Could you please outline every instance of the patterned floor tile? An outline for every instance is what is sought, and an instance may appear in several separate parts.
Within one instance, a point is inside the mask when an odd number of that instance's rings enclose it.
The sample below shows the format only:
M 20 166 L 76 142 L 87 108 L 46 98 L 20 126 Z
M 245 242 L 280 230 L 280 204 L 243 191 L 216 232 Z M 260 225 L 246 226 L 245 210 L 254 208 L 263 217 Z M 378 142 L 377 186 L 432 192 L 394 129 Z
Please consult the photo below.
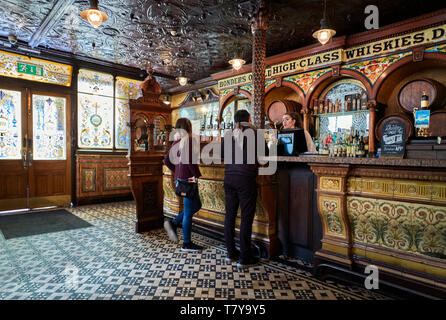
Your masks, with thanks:
M 200 253 L 185 253 L 180 251 L 181 244 L 172 244 L 162 228 L 138 235 L 134 231 L 135 205 L 133 201 L 75 207 L 67 210 L 90 223 L 91 227 L 6 240 L 0 232 L 0 300 L 42 299 L 57 300 L 134 300 L 147 299 L 160 300 L 183 299 L 275 299 L 330 300 L 389 299 L 385 296 L 359 287 L 351 287 L 330 281 L 322 281 L 312 277 L 310 263 L 283 256 L 276 260 L 264 261 L 246 270 L 239 270 L 234 263 L 225 263 L 226 251 L 222 242 L 196 233 L 192 234 L 192 240 L 206 248 Z

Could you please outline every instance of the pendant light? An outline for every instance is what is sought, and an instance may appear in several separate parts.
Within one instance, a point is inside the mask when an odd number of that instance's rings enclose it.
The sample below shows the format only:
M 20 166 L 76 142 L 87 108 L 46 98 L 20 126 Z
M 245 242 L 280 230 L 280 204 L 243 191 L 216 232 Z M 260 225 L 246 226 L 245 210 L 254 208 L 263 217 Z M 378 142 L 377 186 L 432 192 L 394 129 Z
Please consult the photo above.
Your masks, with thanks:
M 180 70 L 180 74 L 177 78 L 178 83 L 182 86 L 185 86 L 187 84 L 188 80 L 188 79 L 189 78 L 185 77 L 184 72 L 183 70 Z
M 320 22 L 321 26 L 319 30 L 318 30 L 313 33 L 313 37 L 315 38 L 323 45 L 327 44 L 336 33 L 336 31 L 332 29 L 327 27 L 326 18 L 326 0 L 324 0 L 324 10 L 323 17 Z
M 239 58 L 234 58 L 229 61 L 229 64 L 231 64 L 234 70 L 238 70 L 247 62 L 243 59 Z
M 108 20 L 108 17 L 106 13 L 98 9 L 98 4 L 99 0 L 90 0 L 90 8 L 81 12 L 80 15 L 83 19 L 88 21 L 94 28 L 98 28 L 102 23 Z

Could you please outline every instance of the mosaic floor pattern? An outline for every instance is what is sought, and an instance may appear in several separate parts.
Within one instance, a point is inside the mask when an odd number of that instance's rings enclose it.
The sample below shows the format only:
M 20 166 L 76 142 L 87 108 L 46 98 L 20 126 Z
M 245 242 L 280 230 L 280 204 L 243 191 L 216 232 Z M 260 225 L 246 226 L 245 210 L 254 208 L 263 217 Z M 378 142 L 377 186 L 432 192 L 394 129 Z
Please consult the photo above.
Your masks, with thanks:
M 192 240 L 206 248 L 200 253 L 184 253 L 180 251 L 181 245 L 171 243 L 163 229 L 141 234 L 134 233 L 134 222 L 136 209 L 133 201 L 84 206 L 67 209 L 72 213 L 90 223 L 91 227 L 6 240 L 0 232 L 0 300 L 35 299 L 73 300 L 96 299 L 241 299 L 357 300 L 364 299 L 383 300 L 389 298 L 363 288 L 346 286 L 330 281 L 321 281 L 312 276 L 308 271 L 275 261 L 264 261 L 260 264 L 245 270 L 239 270 L 234 263 L 230 264 L 225 262 L 225 251 L 223 243 L 196 233 L 192 234 Z

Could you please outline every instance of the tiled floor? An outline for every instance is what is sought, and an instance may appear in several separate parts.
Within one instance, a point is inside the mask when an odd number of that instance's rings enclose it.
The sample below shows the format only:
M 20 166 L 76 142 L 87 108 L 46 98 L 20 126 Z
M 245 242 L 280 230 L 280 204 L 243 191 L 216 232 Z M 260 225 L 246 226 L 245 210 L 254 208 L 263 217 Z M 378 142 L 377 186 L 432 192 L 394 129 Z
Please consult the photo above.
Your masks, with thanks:
M 222 243 L 193 232 L 192 240 L 206 248 L 202 253 L 184 253 L 180 251 L 181 244 L 172 244 L 162 229 L 142 234 L 134 233 L 135 203 L 132 201 L 124 202 L 76 207 L 68 210 L 93 225 L 92 227 L 6 240 L 0 232 L 0 299 L 194 299 L 334 299 L 347 300 L 370 299 L 389 299 L 384 296 L 362 288 L 345 286 L 329 281 L 321 281 L 313 277 L 308 271 L 275 261 L 264 262 L 245 271 L 239 270 L 234 264 L 225 263 L 225 249 Z

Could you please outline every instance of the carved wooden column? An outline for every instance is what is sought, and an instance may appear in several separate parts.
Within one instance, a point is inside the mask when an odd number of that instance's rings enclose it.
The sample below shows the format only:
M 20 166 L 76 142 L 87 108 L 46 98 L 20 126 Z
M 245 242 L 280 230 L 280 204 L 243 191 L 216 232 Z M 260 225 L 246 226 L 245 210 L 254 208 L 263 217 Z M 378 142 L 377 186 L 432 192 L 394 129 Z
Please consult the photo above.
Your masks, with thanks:
M 147 125 L 148 129 L 148 136 L 149 150 L 153 150 L 154 148 L 154 123 L 150 123 Z
M 265 108 L 265 67 L 266 45 L 266 32 L 269 22 L 269 15 L 264 1 L 260 1 L 259 5 L 254 14 L 251 20 L 251 28 L 253 35 L 252 64 L 253 86 L 253 96 L 252 101 L 254 112 L 253 123 L 256 128 L 264 128 Z
M 376 115 L 376 111 L 377 105 L 376 101 L 368 101 L 366 105 L 369 111 L 369 153 L 376 153 L 375 142 L 375 135 Z
M 309 133 L 309 120 L 311 115 L 308 108 L 303 108 L 302 107 L 301 112 L 303 115 L 303 124 L 304 130 L 308 131 Z

